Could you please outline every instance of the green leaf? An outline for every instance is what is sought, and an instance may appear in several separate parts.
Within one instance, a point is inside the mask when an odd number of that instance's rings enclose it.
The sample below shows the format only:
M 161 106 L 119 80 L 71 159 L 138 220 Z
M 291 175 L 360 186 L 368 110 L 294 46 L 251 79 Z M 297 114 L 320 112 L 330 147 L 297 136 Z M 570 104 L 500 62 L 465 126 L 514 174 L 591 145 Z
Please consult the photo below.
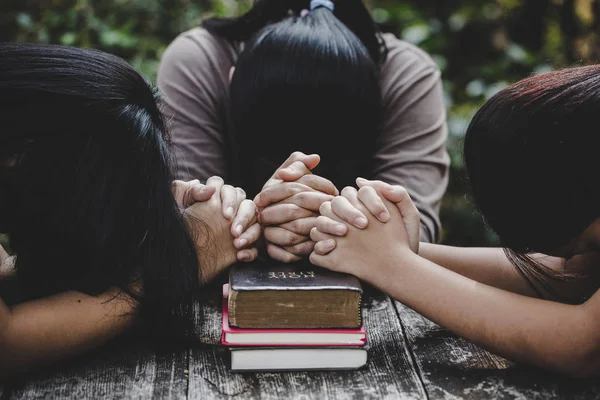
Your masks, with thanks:
M 100 32 L 100 42 L 103 46 L 110 47 L 133 48 L 137 45 L 138 41 L 137 38 L 119 30 L 109 30 Z
M 77 40 L 77 36 L 75 33 L 71 32 L 66 32 L 61 36 L 60 41 L 61 44 L 70 46 L 75 44 Z

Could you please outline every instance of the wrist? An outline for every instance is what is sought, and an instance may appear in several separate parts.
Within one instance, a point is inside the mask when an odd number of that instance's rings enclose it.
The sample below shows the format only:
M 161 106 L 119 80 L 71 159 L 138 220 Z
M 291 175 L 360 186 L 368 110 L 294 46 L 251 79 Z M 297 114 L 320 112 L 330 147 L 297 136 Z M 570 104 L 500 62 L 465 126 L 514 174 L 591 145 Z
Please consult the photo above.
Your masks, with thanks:
M 402 284 L 406 273 L 410 273 L 412 267 L 416 264 L 421 257 L 415 253 L 407 246 L 400 246 L 390 249 L 389 253 L 383 258 L 378 263 L 380 267 L 377 272 L 368 274 L 370 276 L 360 278 L 374 285 L 384 292 L 391 295 L 393 289 L 398 290 L 397 286 Z

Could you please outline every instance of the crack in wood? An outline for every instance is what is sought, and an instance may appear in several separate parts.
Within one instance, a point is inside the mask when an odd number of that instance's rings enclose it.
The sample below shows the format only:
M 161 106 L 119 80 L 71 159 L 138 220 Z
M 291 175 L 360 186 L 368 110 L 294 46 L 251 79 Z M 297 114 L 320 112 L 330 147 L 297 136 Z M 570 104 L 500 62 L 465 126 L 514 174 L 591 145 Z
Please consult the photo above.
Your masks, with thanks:
M 409 353 L 416 372 L 425 394 L 425 398 L 429 400 L 430 398 L 423 376 L 423 372 L 418 362 L 417 361 L 416 356 L 412 347 L 408 345 L 406 338 L 406 329 L 402 320 L 400 314 L 398 307 L 395 300 L 390 297 L 390 302 L 392 302 L 402 330 L 402 335 Z

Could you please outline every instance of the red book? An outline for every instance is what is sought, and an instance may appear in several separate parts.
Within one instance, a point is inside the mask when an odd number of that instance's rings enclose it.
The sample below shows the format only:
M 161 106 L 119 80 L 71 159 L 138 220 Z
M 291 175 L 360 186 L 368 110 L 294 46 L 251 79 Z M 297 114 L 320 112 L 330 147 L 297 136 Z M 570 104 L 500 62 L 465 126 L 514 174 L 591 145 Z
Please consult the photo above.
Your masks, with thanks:
M 367 336 L 364 326 L 358 329 L 247 329 L 231 327 L 228 322 L 228 304 L 227 300 L 229 287 L 226 283 L 223 287 L 222 328 L 222 344 L 233 347 L 237 346 L 250 347 L 254 346 L 269 347 L 341 347 L 345 346 L 360 347 L 366 344 Z

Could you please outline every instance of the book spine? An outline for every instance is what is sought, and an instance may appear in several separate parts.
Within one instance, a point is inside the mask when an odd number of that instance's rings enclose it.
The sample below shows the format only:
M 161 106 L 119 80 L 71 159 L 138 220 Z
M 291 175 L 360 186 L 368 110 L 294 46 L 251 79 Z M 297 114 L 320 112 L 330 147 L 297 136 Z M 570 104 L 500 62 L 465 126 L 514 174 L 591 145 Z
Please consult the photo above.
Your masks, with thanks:
M 360 293 L 358 303 L 358 308 L 357 312 L 358 314 L 358 318 L 359 326 L 362 326 L 363 324 L 362 312 L 363 306 L 362 308 L 363 295 L 364 294 Z

